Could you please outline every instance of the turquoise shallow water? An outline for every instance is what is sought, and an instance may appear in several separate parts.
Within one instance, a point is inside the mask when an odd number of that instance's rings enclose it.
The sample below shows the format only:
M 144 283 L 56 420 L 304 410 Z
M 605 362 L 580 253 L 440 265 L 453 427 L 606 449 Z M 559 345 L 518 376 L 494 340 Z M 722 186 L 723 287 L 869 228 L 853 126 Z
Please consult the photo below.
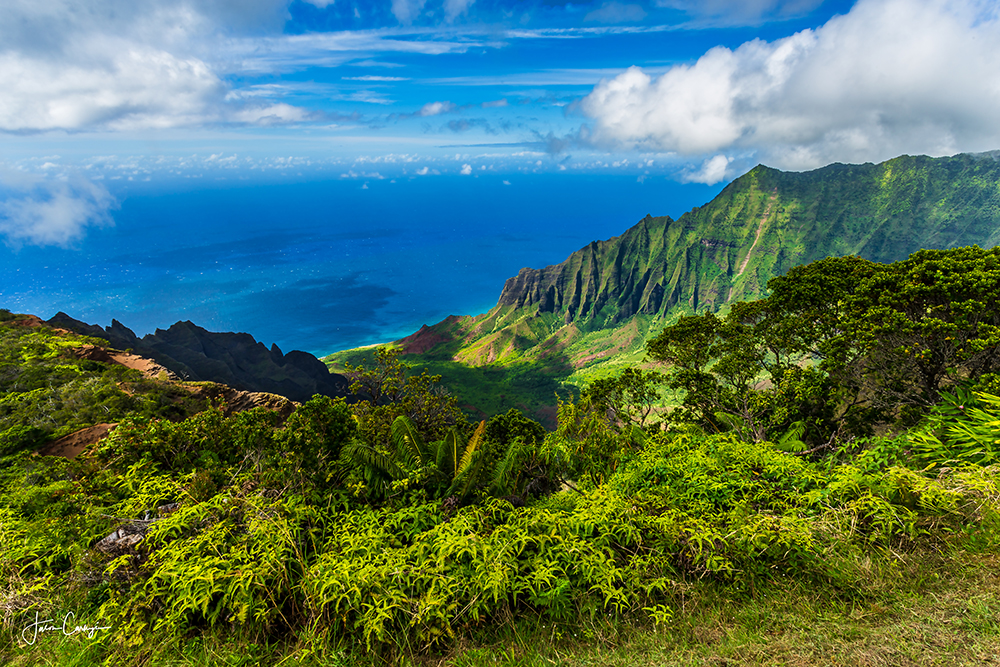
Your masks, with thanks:
M 518 175 L 475 179 L 460 177 L 369 182 L 366 190 L 358 182 L 307 180 L 298 183 L 210 184 L 184 182 L 120 186 L 114 193 L 120 203 L 113 226 L 93 229 L 74 248 L 0 248 L 0 307 L 50 317 L 60 310 L 91 323 L 107 324 L 115 317 L 140 335 L 188 319 L 213 331 L 247 331 L 266 344 L 277 343 L 282 350 L 301 349 L 318 354 L 394 339 L 453 314 L 480 314 L 494 305 L 505 280 L 524 266 L 539 267 L 558 262 L 592 240 L 616 236 L 647 214 L 677 216 L 708 201 L 723 188 L 630 177 L 566 175 Z

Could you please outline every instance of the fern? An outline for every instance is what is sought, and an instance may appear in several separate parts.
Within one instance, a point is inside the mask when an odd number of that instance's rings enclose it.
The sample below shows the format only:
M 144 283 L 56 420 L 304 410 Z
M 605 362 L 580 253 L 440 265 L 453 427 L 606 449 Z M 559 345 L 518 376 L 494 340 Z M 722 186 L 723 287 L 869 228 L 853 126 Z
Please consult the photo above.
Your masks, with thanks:
M 424 466 L 428 461 L 427 451 L 422 438 L 413 421 L 407 417 L 400 415 L 392 422 L 390 433 L 391 439 L 397 449 L 397 455 L 404 464 L 410 467 Z

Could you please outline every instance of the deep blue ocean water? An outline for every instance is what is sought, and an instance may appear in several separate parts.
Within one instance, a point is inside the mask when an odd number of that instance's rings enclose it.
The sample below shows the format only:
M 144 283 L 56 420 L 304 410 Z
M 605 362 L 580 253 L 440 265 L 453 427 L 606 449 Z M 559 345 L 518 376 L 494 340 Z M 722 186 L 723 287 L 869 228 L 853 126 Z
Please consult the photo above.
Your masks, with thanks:
M 677 216 L 710 200 L 725 185 L 682 184 L 661 178 L 638 183 L 635 176 L 517 174 L 477 178 L 444 176 L 397 181 L 369 181 L 367 190 L 356 180 L 305 180 L 296 183 L 184 181 L 109 185 L 120 204 L 111 227 L 92 228 L 74 248 L 0 247 L 0 307 L 48 318 L 61 310 L 86 322 L 108 325 L 114 317 L 141 335 L 185 319 L 214 331 L 245 331 L 266 344 L 277 343 L 282 350 L 301 349 L 320 355 L 356 346 L 391 341 L 452 314 L 479 314 L 494 306 L 505 281 L 526 266 L 536 268 L 555 263 L 591 241 L 617 236 L 647 214 Z

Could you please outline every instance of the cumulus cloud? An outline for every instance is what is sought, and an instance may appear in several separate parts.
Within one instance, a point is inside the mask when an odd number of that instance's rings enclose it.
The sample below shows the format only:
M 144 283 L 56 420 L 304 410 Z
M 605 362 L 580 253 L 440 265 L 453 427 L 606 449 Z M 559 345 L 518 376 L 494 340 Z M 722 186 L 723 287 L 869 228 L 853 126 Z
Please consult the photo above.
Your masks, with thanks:
M 23 244 L 67 246 L 82 237 L 88 227 L 114 224 L 109 212 L 117 207 L 117 201 L 103 186 L 78 176 L 60 179 L 32 175 L 6 170 L 0 172 L 0 236 L 5 237 L 7 244 L 17 247 Z
M 905 152 L 938 155 L 1000 147 L 1000 131 L 995 110 L 1000 107 L 1000 26 L 994 6 L 972 0 L 860 0 L 847 15 L 837 16 L 815 31 L 809 29 L 773 42 L 754 40 L 734 49 L 714 47 L 692 65 L 676 65 L 655 79 L 635 66 L 595 87 L 578 106 L 594 122 L 590 141 L 608 148 L 636 148 L 706 156 L 722 152 L 751 151 L 775 166 L 794 169 L 811 168 L 832 161 L 880 160 Z
M 157 128 L 232 121 L 243 106 L 226 102 L 228 87 L 206 59 L 207 47 L 229 34 L 280 29 L 287 15 L 287 0 L 210 0 L 193 5 L 183 0 L 154 0 L 137 4 L 128 0 L 93 0 L 83 3 L 66 0 L 13 0 L 5 4 L 0 29 L 0 88 L 5 92 L 0 100 L 0 130 L 21 131 Z
M 424 117 L 439 115 L 444 113 L 448 113 L 456 109 L 456 105 L 449 101 L 427 103 L 417 112 L 419 116 Z
M 322 52 L 325 58 L 349 59 L 352 52 L 369 49 L 382 38 L 371 34 L 309 35 L 281 35 L 291 0 L 150 0 L 138 3 L 131 0 L 10 0 L 4 3 L 0 32 L 0 131 L 95 130 L 128 130 L 226 123 L 252 123 L 299 122 L 307 112 L 249 102 L 225 81 L 230 72 L 277 71 L 306 63 L 310 54 Z M 406 45 L 403 39 L 399 48 L 422 52 L 432 47 Z M 329 0 L 309 0 L 317 6 L 330 6 Z M 455 48 L 434 44 L 432 51 Z
M 462 175 L 471 175 L 472 173 L 472 166 L 469 164 L 463 164 L 460 173 Z
M 33 59 L 17 53 L 0 53 L 0 89 L 5 90 L 0 106 L 0 129 L 19 130 L 81 129 L 96 127 L 127 129 L 138 127 L 168 127 L 204 121 L 207 117 L 216 115 L 215 109 L 224 99 L 226 88 L 215 74 L 199 59 L 180 59 L 167 52 L 135 45 L 123 45 L 113 51 L 114 46 L 104 41 L 102 49 L 110 47 L 97 64 L 92 60 L 83 64 Z
M 612 1 L 613 2 L 605 2 L 601 7 L 590 12 L 584 17 L 584 22 L 594 22 L 611 24 L 642 21 L 647 14 L 639 4 L 624 4 Z
M 683 180 L 690 182 L 703 183 L 707 185 L 712 185 L 725 179 L 727 174 L 727 169 L 733 158 L 720 154 L 704 160 L 699 170 L 686 174 Z

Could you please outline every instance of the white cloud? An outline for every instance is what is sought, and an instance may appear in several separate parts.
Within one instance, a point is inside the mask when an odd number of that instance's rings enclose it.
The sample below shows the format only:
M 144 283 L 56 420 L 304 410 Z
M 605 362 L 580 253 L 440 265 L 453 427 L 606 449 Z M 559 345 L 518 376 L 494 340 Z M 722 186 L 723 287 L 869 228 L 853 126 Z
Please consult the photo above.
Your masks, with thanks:
M 474 4 L 475 0 L 444 0 L 444 7 L 445 17 L 448 22 L 454 21 L 460 15 L 467 12 L 470 6 Z
M 765 19 L 778 19 L 789 18 L 805 14 L 821 5 L 824 0 L 655 0 L 656 6 L 679 9 L 698 19 L 704 20 L 709 19 L 718 24 L 735 25 L 760 23 Z
M 325 9 L 325 8 L 334 4 L 336 0 L 302 0 L 321 9 Z M 357 8 L 355 8 L 355 12 L 357 12 Z
M 582 111 L 594 120 L 592 140 L 605 147 L 650 149 L 692 155 L 709 155 L 726 150 L 754 151 L 774 166 L 796 169 L 812 168 L 832 161 L 882 160 L 905 152 L 938 155 L 1000 147 L 1000 126 L 995 119 L 1000 103 L 1000 27 L 995 8 L 969 0 L 860 0 L 847 15 L 837 16 L 815 31 L 807 30 L 774 42 L 750 41 L 733 51 L 723 47 L 713 48 L 692 65 L 674 66 L 655 80 L 636 66 L 600 84 L 579 104 Z
M 293 122 L 299 122 L 309 119 L 309 114 L 304 109 L 283 103 L 260 107 L 249 107 L 232 114 L 232 118 L 237 122 L 258 125 L 272 125 Z
M 471 175 L 472 173 L 472 166 L 468 164 L 463 164 L 460 173 L 462 175 Z
M 583 18 L 585 22 L 609 23 L 609 24 L 641 21 L 647 14 L 639 4 L 624 4 L 613 1 L 611 2 L 605 2 L 601 7 L 590 12 Z
M 415 171 L 416 174 L 421 176 L 428 175 L 429 171 L 428 167 L 425 166 Z
M 392 12 L 399 22 L 405 25 L 411 24 L 419 15 L 427 1 L 425 0 L 392 0 L 391 5 Z
M 225 123 L 297 123 L 309 114 L 286 107 L 247 104 L 251 96 L 271 97 L 298 91 L 300 84 L 276 84 L 233 90 L 226 77 L 237 72 L 243 80 L 255 75 L 284 73 L 312 66 L 334 66 L 359 58 L 387 52 L 434 54 L 464 52 L 478 43 L 476 39 L 430 39 L 419 29 L 389 29 L 282 35 L 291 0 L 151 0 L 140 2 L 130 0 L 6 0 L 0 16 L 0 131 L 95 130 L 137 130 Z M 391 102 L 379 93 L 355 90 L 349 99 L 378 103 Z M 424 0 L 408 0 L 396 4 L 420 11 Z M 403 77 L 379 77 L 359 80 L 394 81 Z M 316 6 L 330 6 L 328 0 L 311 0 Z
M 0 235 L 5 237 L 9 245 L 18 246 L 23 244 L 67 246 L 83 236 L 87 226 L 101 226 L 113 224 L 109 211 L 117 207 L 117 202 L 103 186 L 78 176 L 60 179 L 37 176 L 6 170 L 0 172 Z
M 734 159 L 720 154 L 713 157 L 706 159 L 699 170 L 686 175 L 683 180 L 690 182 L 703 183 L 707 185 L 712 185 L 725 179 L 727 167 Z
M 446 101 L 442 102 L 435 102 L 426 104 L 417 112 L 419 116 L 425 117 L 438 115 L 452 111 L 457 107 L 451 102 Z
M 20 54 L 8 52 L 0 54 L 0 89 L 5 90 L 0 102 L 0 128 L 9 130 L 83 129 L 97 126 L 124 129 L 135 127 L 167 127 L 188 124 L 214 116 L 225 95 L 225 87 L 203 62 L 194 58 L 180 59 L 164 51 L 106 40 L 99 45 L 89 44 L 81 48 L 81 63 L 33 59 Z
M 12 0 L 4 5 L 0 34 L 0 130 L 17 131 L 161 128 L 232 121 L 242 105 L 225 103 L 228 87 L 208 59 L 213 46 L 228 35 L 242 31 L 280 30 L 287 15 L 287 0 L 214 0 L 198 3 L 197 11 L 185 0 L 155 0 L 139 3 L 123 0 L 92 0 L 84 3 L 67 0 Z
M 359 55 L 381 53 L 414 53 L 428 55 L 439 55 L 449 53 L 463 53 L 477 46 L 484 46 L 487 42 L 469 38 L 460 40 L 426 39 L 426 31 L 418 28 L 411 29 L 342 31 L 330 33 L 312 33 L 271 37 L 249 37 L 231 41 L 220 46 L 218 52 L 220 59 L 224 56 L 227 63 L 219 63 L 242 74 L 271 74 L 301 70 L 310 67 L 336 67 L 348 62 L 360 66 L 396 67 L 398 64 L 380 62 L 369 59 L 353 62 Z
M 375 82 L 398 82 L 411 80 L 407 77 L 394 77 L 388 76 L 366 75 L 365 76 L 343 77 L 341 79 L 345 80 Z

